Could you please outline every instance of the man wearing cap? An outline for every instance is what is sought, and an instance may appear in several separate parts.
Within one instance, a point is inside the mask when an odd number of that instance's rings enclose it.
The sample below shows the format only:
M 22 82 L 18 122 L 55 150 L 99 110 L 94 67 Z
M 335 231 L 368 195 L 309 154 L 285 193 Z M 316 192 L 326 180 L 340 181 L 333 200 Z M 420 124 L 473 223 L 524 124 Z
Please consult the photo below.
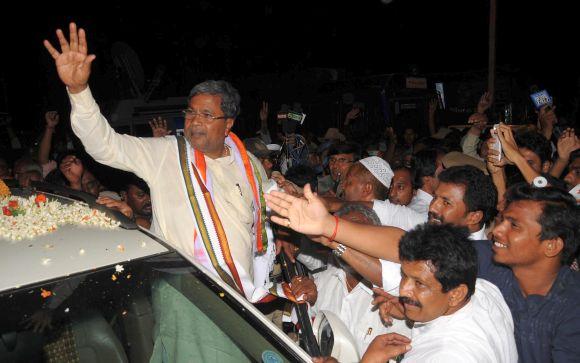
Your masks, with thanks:
M 244 144 L 246 148 L 246 150 L 255 156 L 259 159 L 267 175 L 268 179 L 271 178 L 275 160 L 276 151 L 279 150 L 279 146 L 275 144 L 271 144 L 267 145 L 262 139 L 258 138 L 248 138 L 244 140 Z
M 116 133 L 101 113 L 88 86 L 92 62 L 96 56 L 87 54 L 86 32 L 70 23 L 70 43 L 59 28 L 57 35 L 62 48 L 60 53 L 46 39 L 43 43 L 55 61 L 59 77 L 66 86 L 72 106 L 71 115 L 72 128 L 92 157 L 103 164 L 132 172 L 144 180 L 150 186 L 153 216 L 152 230 L 163 235 L 174 248 L 194 259 L 252 302 L 257 302 L 267 295 L 270 287 L 269 272 L 275 254 L 273 242 L 268 236 L 265 214 L 265 206 L 262 202 L 262 182 L 268 178 L 259 161 L 247 152 L 243 144 L 231 131 L 240 110 L 240 95 L 227 81 L 206 81 L 195 86 L 189 94 L 187 107 L 184 111 L 185 121 L 185 137 L 139 138 Z M 245 361 L 245 355 L 214 323 L 192 306 L 185 307 L 192 312 L 176 326 L 167 326 L 175 301 L 168 281 L 183 275 L 172 275 L 157 280 L 154 285 L 157 303 L 155 345 L 152 360 L 182 361 Z M 189 337 L 192 331 L 198 332 L 190 342 L 180 338 L 186 331 Z M 213 341 L 223 342 L 218 349 Z

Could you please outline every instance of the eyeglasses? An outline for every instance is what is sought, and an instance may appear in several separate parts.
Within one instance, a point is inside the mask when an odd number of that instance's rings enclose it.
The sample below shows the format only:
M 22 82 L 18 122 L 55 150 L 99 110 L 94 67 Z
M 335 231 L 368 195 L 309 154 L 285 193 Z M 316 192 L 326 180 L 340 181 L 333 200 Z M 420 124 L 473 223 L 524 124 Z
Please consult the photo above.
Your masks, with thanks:
M 193 119 L 197 117 L 199 117 L 206 121 L 212 121 L 218 119 L 226 119 L 229 117 L 225 116 L 214 116 L 209 113 L 205 112 L 197 112 L 193 110 L 188 108 L 189 109 L 182 110 L 182 112 L 185 116 L 186 119 Z

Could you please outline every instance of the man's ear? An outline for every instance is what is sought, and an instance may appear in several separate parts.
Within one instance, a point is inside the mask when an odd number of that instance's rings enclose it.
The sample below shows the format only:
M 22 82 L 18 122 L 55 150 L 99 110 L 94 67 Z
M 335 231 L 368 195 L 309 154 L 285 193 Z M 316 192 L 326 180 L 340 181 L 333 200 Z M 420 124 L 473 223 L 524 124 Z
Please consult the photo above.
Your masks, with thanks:
M 225 135 L 226 137 L 229 133 L 235 122 L 233 118 L 230 118 L 226 119 L 226 126 Z
M 479 225 L 481 222 L 482 224 L 483 216 L 483 212 L 479 210 L 478 211 L 468 212 L 467 219 L 467 224 L 472 225 Z
M 542 243 L 544 246 L 544 252 L 545 256 L 551 258 L 556 257 L 561 253 L 564 248 L 564 241 L 559 237 L 542 241 Z
M 449 291 L 448 296 L 448 300 L 449 304 L 451 307 L 455 307 L 459 305 L 463 302 L 464 302 L 466 297 L 468 293 L 468 288 L 466 284 L 462 284 L 457 287 Z
M 365 194 L 366 195 L 372 195 L 374 191 L 373 189 L 373 185 L 369 182 L 365 182 L 363 187 L 363 191 Z

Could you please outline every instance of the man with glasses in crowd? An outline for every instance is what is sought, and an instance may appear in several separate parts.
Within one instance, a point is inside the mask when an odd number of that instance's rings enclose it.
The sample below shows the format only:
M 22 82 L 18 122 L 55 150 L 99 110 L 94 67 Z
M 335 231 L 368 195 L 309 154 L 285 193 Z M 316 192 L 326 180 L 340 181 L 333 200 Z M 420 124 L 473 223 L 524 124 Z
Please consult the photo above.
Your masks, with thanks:
M 195 86 L 189 94 L 185 118 L 184 137 L 139 138 L 115 133 L 101 112 L 88 87 L 91 65 L 96 55 L 88 54 L 85 32 L 71 22 L 69 41 L 60 30 L 56 30 L 61 49 L 60 53 L 46 39 L 43 43 L 55 61 L 58 75 L 67 88 L 72 107 L 71 116 L 72 129 L 81 140 L 87 151 L 98 162 L 133 173 L 144 180 L 150 187 L 153 210 L 152 231 L 163 235 L 178 251 L 193 258 L 254 303 L 267 295 L 270 287 L 269 268 L 275 256 L 275 248 L 266 231 L 265 206 L 261 201 L 263 182 L 268 179 L 258 159 L 247 152 L 243 144 L 231 131 L 240 110 L 240 95 L 227 81 L 206 81 Z M 157 294 L 155 345 L 152 360 L 217 361 L 245 361 L 245 356 L 225 334 L 192 305 L 186 308 L 191 312 L 175 326 L 162 325 L 169 318 L 175 303 L 167 283 L 160 278 L 153 294 Z M 219 347 L 215 347 L 214 341 L 220 341 Z M 184 341 L 184 334 L 192 338 Z
M 331 147 L 328 154 L 329 160 L 328 167 L 329 165 L 330 175 L 334 183 L 333 191 L 338 198 L 342 197 L 344 193 L 344 189 L 343 182 L 351 165 L 355 162 L 360 159 L 360 148 L 355 143 L 340 143 Z

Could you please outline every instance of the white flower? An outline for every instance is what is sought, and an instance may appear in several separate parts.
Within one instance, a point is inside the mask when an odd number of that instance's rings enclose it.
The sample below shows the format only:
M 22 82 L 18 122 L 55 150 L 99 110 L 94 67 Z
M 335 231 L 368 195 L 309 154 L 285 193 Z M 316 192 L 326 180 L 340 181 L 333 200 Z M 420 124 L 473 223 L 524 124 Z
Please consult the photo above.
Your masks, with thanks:
M 3 207 L 8 206 L 9 201 L 17 200 L 19 208 L 25 213 L 15 216 L 7 216 L 3 214 L 0 215 L 0 238 L 4 238 L 14 240 L 31 239 L 54 231 L 60 226 L 67 224 L 71 224 L 93 226 L 108 229 L 114 229 L 119 226 L 119 222 L 114 221 L 101 212 L 96 210 L 91 209 L 85 204 L 78 202 L 67 203 L 63 204 L 55 200 L 48 200 L 44 203 L 35 204 L 36 194 L 26 198 L 13 196 L 7 197 L 0 197 L 0 211 Z
M 115 267 L 115 272 L 118 273 L 122 273 L 124 271 L 124 267 L 122 265 L 118 264 Z

